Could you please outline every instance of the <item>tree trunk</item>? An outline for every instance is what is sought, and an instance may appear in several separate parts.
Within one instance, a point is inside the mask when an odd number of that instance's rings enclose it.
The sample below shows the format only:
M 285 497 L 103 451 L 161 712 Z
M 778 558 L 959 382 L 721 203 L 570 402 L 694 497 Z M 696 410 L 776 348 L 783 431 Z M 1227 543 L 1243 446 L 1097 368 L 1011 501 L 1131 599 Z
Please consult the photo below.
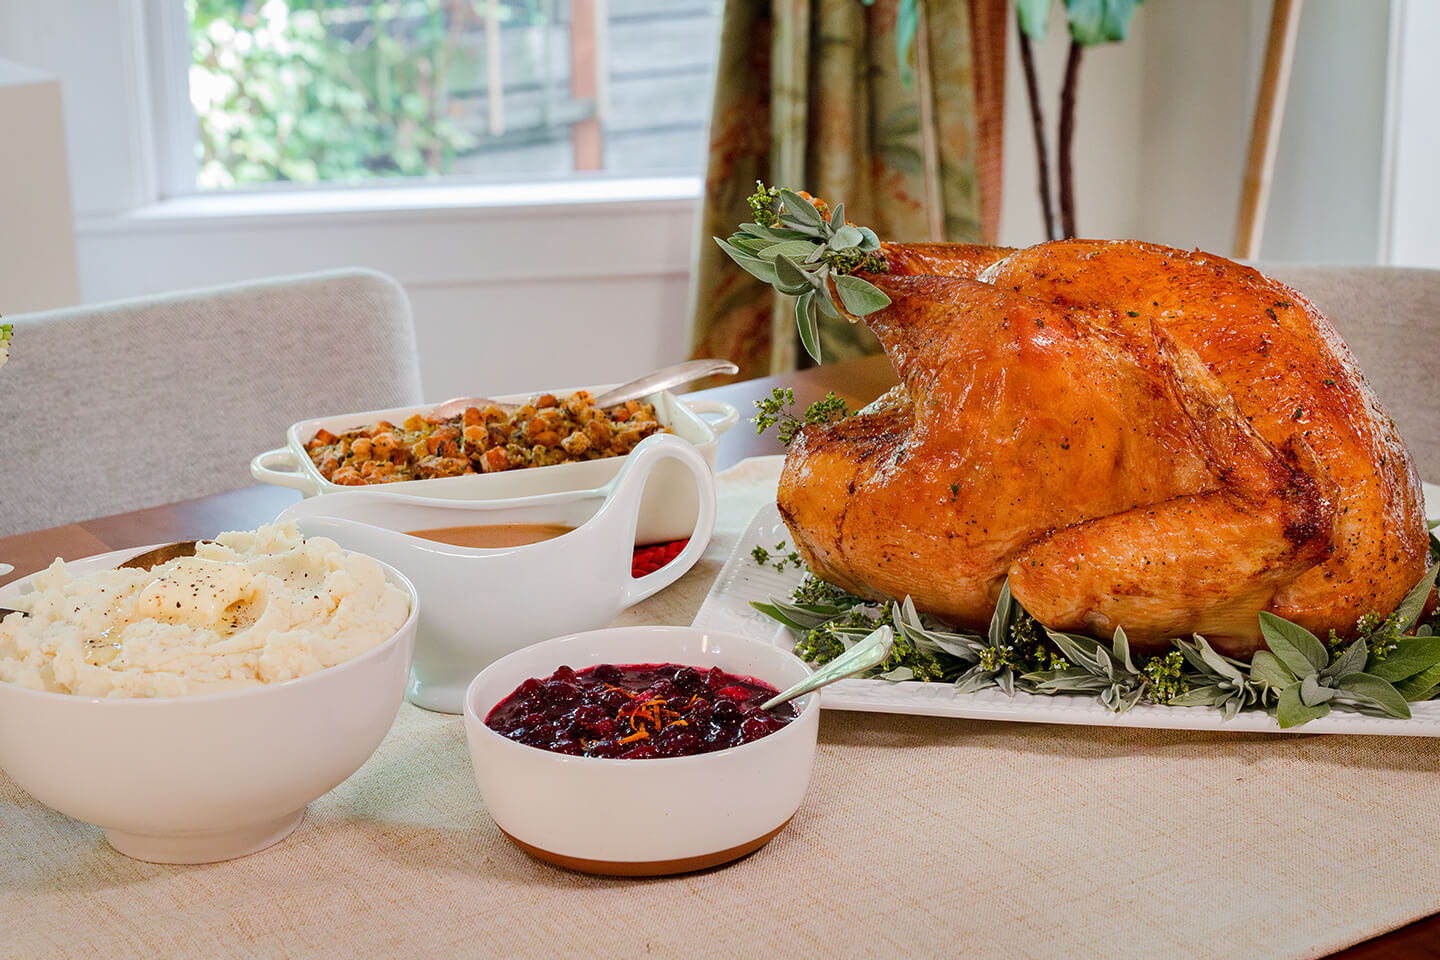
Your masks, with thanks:
M 1046 238 L 1052 240 L 1060 238 L 1056 228 L 1050 181 L 1049 161 L 1036 71 L 1030 39 L 1019 22 L 1017 13 L 1017 26 L 1021 57 L 1035 144 L 1037 168 L 1037 185 L 1041 200 Z
M 1078 79 L 1083 50 L 1082 45 L 1072 39 L 1067 60 L 1064 83 L 1062 90 L 1058 151 L 1059 192 L 1063 237 L 1068 238 L 1077 236 L 1075 217 L 1073 153 L 1075 114 Z

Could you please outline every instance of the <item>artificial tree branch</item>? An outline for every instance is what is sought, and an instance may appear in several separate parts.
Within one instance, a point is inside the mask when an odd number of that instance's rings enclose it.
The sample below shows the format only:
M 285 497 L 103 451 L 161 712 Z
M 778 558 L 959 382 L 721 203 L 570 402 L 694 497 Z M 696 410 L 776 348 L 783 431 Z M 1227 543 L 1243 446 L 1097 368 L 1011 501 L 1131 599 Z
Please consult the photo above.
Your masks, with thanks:
M 1025 31 L 1023 22 L 1017 11 L 1017 26 L 1022 64 L 1035 143 L 1037 166 L 1037 181 L 1042 207 L 1046 237 L 1051 240 L 1060 239 L 1056 227 L 1050 180 L 1048 153 L 1036 71 L 1030 37 Z
M 1059 195 L 1061 210 L 1061 225 L 1064 239 L 1077 236 L 1074 199 L 1074 171 L 1072 158 L 1078 78 L 1084 46 L 1072 38 L 1070 45 L 1061 95 L 1061 106 L 1058 151 Z

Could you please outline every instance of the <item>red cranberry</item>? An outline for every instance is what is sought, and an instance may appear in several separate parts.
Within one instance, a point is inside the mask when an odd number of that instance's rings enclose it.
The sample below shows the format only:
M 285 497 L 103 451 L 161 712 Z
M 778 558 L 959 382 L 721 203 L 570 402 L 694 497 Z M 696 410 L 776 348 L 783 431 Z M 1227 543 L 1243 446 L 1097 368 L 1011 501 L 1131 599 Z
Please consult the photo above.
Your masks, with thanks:
M 677 688 L 686 693 L 695 693 L 704 685 L 704 681 L 698 671 L 691 667 L 686 666 L 675 671 L 672 681 Z
M 600 706 L 590 703 L 584 703 L 573 711 L 571 715 L 574 724 L 584 728 L 593 728 L 595 724 L 605 718 L 606 714 Z
M 614 720 L 607 717 L 596 722 L 591 728 L 592 732 L 599 738 L 606 739 L 613 737 L 615 734 L 617 726 Z
M 612 713 L 618 711 L 632 699 L 619 689 L 608 689 L 598 696 L 599 702 L 603 708 Z
M 768 717 L 762 714 L 753 714 L 740 723 L 739 730 L 744 743 L 761 738 L 772 732 L 773 728 Z
M 660 756 L 673 757 L 689 755 L 696 752 L 699 745 L 699 738 L 694 734 L 683 728 L 669 727 L 655 740 L 655 750 Z
M 589 752 L 590 756 L 601 758 L 616 758 L 621 756 L 629 750 L 632 745 L 626 744 L 621 744 L 613 740 L 604 740 L 592 744 Z
M 578 695 L 578 688 L 574 683 L 563 679 L 552 679 L 545 682 L 543 692 L 546 699 L 556 703 L 567 703 L 576 699 Z

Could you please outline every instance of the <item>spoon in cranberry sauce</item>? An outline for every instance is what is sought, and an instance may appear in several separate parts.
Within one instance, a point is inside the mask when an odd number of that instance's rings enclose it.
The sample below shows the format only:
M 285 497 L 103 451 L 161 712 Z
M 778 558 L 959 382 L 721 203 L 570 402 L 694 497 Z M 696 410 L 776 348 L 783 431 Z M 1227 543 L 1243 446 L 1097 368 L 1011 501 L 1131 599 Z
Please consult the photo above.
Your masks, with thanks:
M 761 704 L 761 710 L 769 710 L 811 691 L 869 669 L 883 662 L 890 652 L 893 642 L 893 632 L 891 626 L 881 626 L 858 642 L 849 650 L 822 666 L 805 679 Z

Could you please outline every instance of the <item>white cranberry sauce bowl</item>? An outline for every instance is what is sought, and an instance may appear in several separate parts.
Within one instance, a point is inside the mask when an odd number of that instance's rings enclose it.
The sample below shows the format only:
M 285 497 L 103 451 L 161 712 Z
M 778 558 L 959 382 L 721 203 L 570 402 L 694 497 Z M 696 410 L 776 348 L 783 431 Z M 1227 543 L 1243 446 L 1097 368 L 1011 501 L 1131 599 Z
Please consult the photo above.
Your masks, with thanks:
M 756 850 L 782 829 L 798 809 L 810 780 L 817 742 L 819 697 L 812 693 L 794 701 L 795 718 L 767 735 L 741 745 L 688 756 L 626 759 L 568 755 L 511 740 L 486 724 L 487 717 L 526 680 L 549 678 L 562 664 L 580 672 L 599 665 L 673 664 L 708 671 L 711 667 L 782 690 L 808 677 L 810 668 L 793 655 L 770 644 L 739 635 L 690 627 L 614 627 L 545 641 L 510 654 L 481 671 L 466 692 L 464 722 L 476 779 L 487 812 L 504 833 L 530 853 L 564 866 L 599 873 L 641 875 L 670 873 L 716 865 Z

